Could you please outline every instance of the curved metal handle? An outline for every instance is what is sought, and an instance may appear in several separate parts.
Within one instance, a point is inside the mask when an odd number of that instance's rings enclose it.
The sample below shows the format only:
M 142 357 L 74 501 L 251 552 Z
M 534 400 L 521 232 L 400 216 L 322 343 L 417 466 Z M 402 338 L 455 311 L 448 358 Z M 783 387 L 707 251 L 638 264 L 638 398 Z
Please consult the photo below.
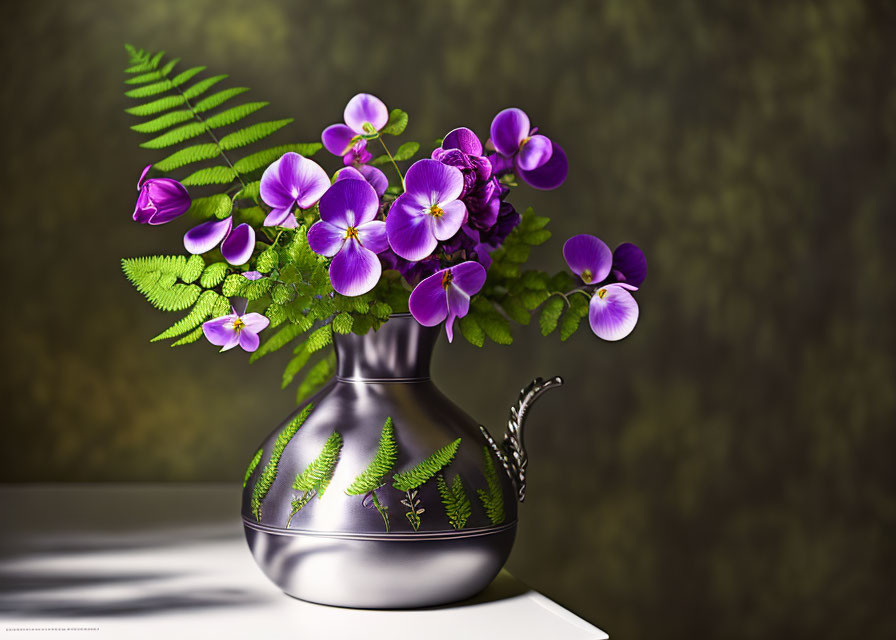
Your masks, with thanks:
M 500 446 L 494 439 L 484 426 L 480 425 L 480 429 L 487 442 L 504 467 L 516 489 L 519 501 L 525 501 L 526 475 L 528 460 L 523 437 L 523 429 L 529 410 L 534 402 L 543 392 L 563 384 L 562 378 L 556 376 L 545 380 L 538 377 L 521 390 L 518 400 L 511 408 L 507 429 Z

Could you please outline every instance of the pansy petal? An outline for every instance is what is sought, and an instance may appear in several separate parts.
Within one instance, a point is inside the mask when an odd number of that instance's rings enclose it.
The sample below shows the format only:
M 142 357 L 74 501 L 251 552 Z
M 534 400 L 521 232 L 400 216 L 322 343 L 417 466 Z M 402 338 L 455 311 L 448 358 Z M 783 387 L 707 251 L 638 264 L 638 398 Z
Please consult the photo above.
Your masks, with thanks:
M 374 189 L 378 197 L 382 197 L 389 185 L 386 175 L 379 169 L 370 165 L 362 164 L 357 169 L 361 174 Z
M 491 124 L 490 133 L 491 142 L 499 153 L 506 156 L 512 156 L 517 152 L 523 139 L 529 135 L 530 129 L 530 122 L 528 116 L 521 110 L 517 108 L 509 108 L 503 110 L 496 115 Z
M 437 240 L 443 241 L 449 239 L 455 235 L 467 219 L 467 212 L 465 204 L 460 200 L 456 200 L 440 205 L 443 213 L 440 217 L 431 216 L 432 220 L 432 231 Z
M 449 202 L 459 198 L 464 188 L 463 174 L 458 168 L 430 159 L 423 159 L 414 163 L 408 170 L 405 176 L 406 191 L 409 195 L 413 195 L 415 202 L 419 202 L 425 206 Z
M 449 314 L 459 317 L 465 317 L 469 311 L 470 301 L 470 296 L 452 282 L 446 291 L 447 297 L 448 310 Z
M 441 145 L 442 149 L 457 149 L 467 154 L 481 157 L 483 149 L 481 142 L 474 132 L 465 127 L 460 127 L 451 131 L 445 136 Z
M 296 220 L 294 215 L 291 211 L 291 207 L 280 209 L 272 209 L 271 211 L 266 217 L 263 223 L 264 226 L 282 226 L 292 228 L 296 227 Z
M 423 326 L 435 326 L 444 320 L 448 314 L 448 303 L 443 281 L 445 270 L 441 270 L 422 280 L 411 293 L 409 299 L 409 309 L 414 318 Z
M 255 232 L 253 227 L 246 223 L 242 223 L 232 230 L 232 231 L 224 240 L 221 245 L 221 252 L 226 261 L 235 266 L 241 265 L 246 263 L 252 255 L 255 245 Z
M 295 165 L 293 169 L 294 183 L 298 190 L 296 201 L 300 209 L 308 209 L 318 202 L 330 186 L 330 180 L 326 172 L 317 163 L 298 154 L 288 153 L 284 156 L 295 156 L 290 158 L 290 162 L 294 161 Z M 281 178 L 283 173 L 281 168 Z
M 202 324 L 203 333 L 210 343 L 217 346 L 222 346 L 228 342 L 235 332 L 233 328 L 233 323 L 238 316 L 232 315 L 228 315 L 212 319 Z
M 430 217 L 417 209 L 412 201 L 409 204 L 408 194 L 403 194 L 393 204 L 386 220 L 386 227 L 389 244 L 395 253 L 406 260 L 417 261 L 429 256 L 437 245 L 437 240 L 432 234 L 429 221 Z
M 142 187 L 145 177 L 153 165 L 151 164 L 146 165 L 142 171 L 137 183 L 137 187 L 138 191 Z
M 352 129 L 344 124 L 334 124 L 326 128 L 322 133 L 322 142 L 325 148 L 331 153 L 338 156 L 343 156 L 349 151 L 352 145 L 352 140 L 356 134 Z
M 535 135 L 525 139 L 516 158 L 516 164 L 522 170 L 530 171 L 542 166 L 549 161 L 553 151 L 552 143 L 548 138 L 542 135 Z
M 239 344 L 242 349 L 247 352 L 254 352 L 259 347 L 260 339 L 257 333 L 244 329 L 239 332 Z
M 341 251 L 334 257 L 329 269 L 330 279 L 334 289 L 339 293 L 346 296 L 355 296 L 364 294 L 371 290 L 378 282 L 382 272 L 382 266 L 376 254 L 360 245 L 357 241 L 351 240 L 346 242 Z
M 379 208 L 379 200 L 373 187 L 365 180 L 350 180 L 337 180 L 326 192 L 320 200 L 319 208 L 321 220 L 328 222 L 336 226 L 345 228 L 358 225 L 371 220 L 376 216 Z
M 358 225 L 356 228 L 357 236 L 363 247 L 377 254 L 383 252 L 389 247 L 386 229 L 386 222 L 378 220 L 374 220 Z
M 346 229 L 325 221 L 321 220 L 312 225 L 309 229 L 307 235 L 307 242 L 312 251 L 320 255 L 331 257 L 338 253 L 346 239 Z
M 593 284 L 598 283 L 605 279 L 610 271 L 612 263 L 612 254 L 608 246 L 600 239 L 592 235 L 582 234 L 571 237 L 566 241 L 562 250 L 564 258 L 572 272 L 581 277 L 585 284 Z
M 357 133 L 367 133 L 364 129 L 364 124 L 369 123 L 377 131 L 381 130 L 388 122 L 389 114 L 387 107 L 379 98 L 370 94 L 362 93 L 353 97 L 348 103 L 344 111 L 344 119 L 346 124 Z
M 234 331 L 228 339 L 222 346 L 219 352 L 224 352 L 229 350 L 235 347 L 239 344 L 240 340 L 240 332 Z
M 534 188 L 542 190 L 549 190 L 554 189 L 562 185 L 566 178 L 568 173 L 568 163 L 566 155 L 563 149 L 557 144 L 552 142 L 552 152 L 550 158 L 546 163 L 531 171 L 521 170 L 519 172 L 521 179 Z
M 287 162 L 287 169 L 295 163 L 287 160 L 288 152 L 267 167 L 261 177 L 259 189 L 260 197 L 265 204 L 276 209 L 288 209 L 294 205 L 298 192 L 294 181 L 290 176 L 288 180 L 283 180 L 281 168 Z M 289 171 L 284 172 L 289 176 Z
M 589 322 L 593 332 L 599 337 L 605 340 L 614 341 L 624 338 L 629 335 L 636 325 L 639 314 L 639 308 L 636 301 L 629 291 L 619 285 L 608 285 L 595 292 L 589 306 Z
M 240 319 L 245 325 L 244 331 L 245 329 L 254 333 L 258 333 L 268 327 L 271 321 L 265 316 L 259 313 L 252 312 L 241 316 Z
M 187 251 L 193 254 L 203 254 L 213 249 L 227 237 L 231 230 L 232 226 L 232 218 L 230 216 L 222 220 L 211 220 L 200 224 L 187 231 L 184 236 L 184 245 Z
M 635 287 L 640 287 L 646 277 L 647 267 L 647 261 L 641 249 L 632 243 L 622 243 L 613 251 L 613 257 L 612 272 L 615 279 Z
M 452 285 L 462 291 L 469 296 L 474 295 L 480 291 L 486 280 L 486 270 L 479 262 L 467 261 L 451 268 L 452 274 Z

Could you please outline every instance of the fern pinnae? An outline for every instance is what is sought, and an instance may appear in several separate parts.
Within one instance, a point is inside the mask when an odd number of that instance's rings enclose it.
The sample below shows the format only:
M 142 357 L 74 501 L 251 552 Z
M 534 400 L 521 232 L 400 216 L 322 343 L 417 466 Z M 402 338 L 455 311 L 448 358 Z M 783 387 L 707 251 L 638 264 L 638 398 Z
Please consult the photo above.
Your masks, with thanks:
M 384 521 L 386 531 L 389 532 L 388 508 L 380 503 L 376 491 L 384 484 L 386 475 L 392 470 L 397 459 L 397 444 L 395 438 L 393 421 L 391 417 L 387 417 L 382 430 L 377 450 L 373 458 L 364 471 L 356 477 L 344 492 L 349 495 L 359 495 L 370 494 L 374 506 L 380 514 Z
M 287 528 L 289 527 L 292 519 L 313 497 L 321 498 L 332 479 L 343 443 L 342 435 L 335 431 L 327 440 L 318 456 L 301 472 L 297 475 L 293 485 L 294 490 L 301 491 L 302 495 L 296 497 L 292 503 L 292 511 L 287 522 Z
M 459 530 L 463 528 L 472 512 L 471 504 L 463 485 L 460 475 L 455 475 L 451 483 L 447 483 L 442 473 L 437 476 L 437 485 L 445 511 L 451 525 L 454 529 Z
M 244 489 L 245 488 L 252 474 L 255 470 L 260 462 L 263 453 L 263 449 L 259 449 L 255 454 L 249 464 L 245 473 L 244 478 L 242 485 Z
M 458 438 L 452 442 L 438 449 L 411 469 L 405 472 L 401 472 L 393 474 L 393 487 L 406 493 L 405 498 L 401 501 L 408 509 L 406 516 L 415 531 L 419 530 L 421 523 L 421 515 L 425 510 L 417 496 L 417 489 L 447 466 L 454 457 L 462 439 Z
M 497 469 L 491 452 L 487 446 L 483 446 L 484 473 L 487 484 L 487 489 L 479 489 L 477 493 L 489 519 L 494 526 L 503 523 L 506 517 L 504 510 L 502 488 L 500 483 Z

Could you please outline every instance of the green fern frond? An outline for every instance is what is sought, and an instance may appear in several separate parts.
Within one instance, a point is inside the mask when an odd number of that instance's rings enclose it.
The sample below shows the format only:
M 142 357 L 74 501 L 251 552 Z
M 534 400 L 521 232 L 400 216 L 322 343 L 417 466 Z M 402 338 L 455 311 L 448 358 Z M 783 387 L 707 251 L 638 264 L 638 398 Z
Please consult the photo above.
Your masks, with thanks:
M 307 157 L 312 156 L 323 147 L 321 143 L 300 143 L 298 144 L 292 144 L 282 145 L 251 154 L 235 162 L 234 169 L 241 173 L 250 173 L 260 169 L 265 168 L 288 152 L 294 152 Z
M 177 87 L 185 83 L 206 69 L 206 66 L 197 66 L 185 70 L 172 78 L 170 82 L 172 86 Z
M 547 336 L 555 330 L 566 305 L 566 300 L 556 295 L 555 297 L 548 299 L 542 307 L 539 323 L 542 335 Z
M 200 285 L 205 288 L 209 289 L 217 286 L 223 281 L 229 265 L 225 262 L 216 262 L 207 266 L 200 277 Z
M 210 88 L 228 77 L 225 73 L 198 81 L 185 90 L 183 92 L 183 97 L 187 100 L 191 100 L 202 95 Z
M 212 159 L 220 155 L 220 150 L 215 143 L 202 143 L 182 149 L 155 163 L 154 168 L 161 171 L 170 171 L 192 163 Z
M 395 473 L 393 477 L 393 487 L 401 491 L 408 491 L 418 488 L 449 464 L 454 457 L 461 442 L 461 437 L 439 449 L 408 471 Z
M 257 467 L 260 462 L 263 453 L 263 449 L 259 449 L 255 454 L 249 464 L 244 476 L 244 479 L 242 484 L 243 488 L 245 488 L 252 474 Z
M 506 517 L 504 510 L 502 488 L 499 479 L 498 472 L 491 453 L 488 447 L 483 446 L 484 473 L 487 483 L 487 489 L 479 489 L 477 493 L 489 519 L 494 526 L 503 523 Z
M 564 314 L 560 321 L 560 336 L 562 341 L 569 339 L 578 329 L 583 318 L 587 317 L 589 310 L 589 300 L 580 294 L 571 298 L 569 307 Z
M 180 277 L 185 283 L 192 283 L 198 280 L 205 266 L 205 262 L 201 255 L 191 255 L 186 262 Z
M 203 113 L 219 106 L 223 104 L 231 99 L 250 90 L 245 87 L 234 87 L 217 92 L 205 98 L 194 105 L 193 110 L 197 113 Z
M 228 184 L 232 182 L 236 179 L 236 175 L 232 168 L 228 166 L 216 166 L 201 169 L 195 172 L 181 181 L 184 186 L 200 186 L 216 184 Z
M 390 416 L 385 420 L 377 450 L 374 457 L 363 472 L 357 476 L 345 491 L 349 495 L 362 495 L 374 491 L 383 485 L 386 476 L 392 469 L 397 459 L 398 450 L 395 438 L 393 422 Z
M 310 334 L 307 343 L 307 350 L 312 353 L 320 350 L 332 343 L 332 326 L 329 324 L 325 324 Z
M 313 405 L 309 404 L 285 427 L 277 437 L 273 446 L 270 458 L 254 486 L 250 502 L 251 511 L 256 520 L 260 522 L 262 504 L 277 475 L 279 462 L 283 452 L 295 434 L 305 421 L 313 409 Z
M 173 112 L 167 113 L 156 118 L 130 127 L 133 130 L 142 133 L 154 133 L 175 125 L 192 119 L 195 115 L 189 110 L 180 110 Z
M 135 99 L 141 99 L 162 93 L 170 89 L 173 86 L 169 80 L 163 80 L 161 81 L 146 85 L 128 91 L 123 94 L 127 97 Z
M 260 195 L 260 181 L 254 181 L 247 184 L 236 195 L 236 199 L 249 199 L 256 200 Z
M 177 279 L 187 271 L 187 259 L 183 256 L 153 256 L 149 257 L 122 259 L 122 268 L 127 278 L 152 305 L 164 311 L 176 311 L 185 309 L 193 305 L 199 297 L 201 290 L 199 286 L 192 284 L 178 283 Z
M 149 140 L 140 144 L 141 148 L 154 149 L 162 149 L 185 141 L 203 134 L 207 131 L 205 123 L 199 122 L 192 122 L 171 130 L 155 138 Z
M 290 342 L 303 333 L 299 326 L 291 324 L 284 327 L 267 339 L 250 357 L 250 362 L 254 362 L 263 356 L 278 350 L 285 346 Z
M 282 388 L 284 389 L 292 382 L 295 377 L 305 366 L 310 358 L 311 354 L 306 347 L 306 342 L 302 342 L 294 351 L 294 356 L 287 365 L 283 373 L 282 380 Z
M 184 104 L 186 100 L 184 96 L 180 95 L 173 95 L 164 97 L 154 101 L 126 109 L 126 113 L 137 116 L 143 116 L 154 115 Z
M 228 135 L 220 139 L 219 146 L 225 150 L 230 150 L 242 147 L 251 144 L 268 136 L 294 121 L 293 117 L 278 120 L 262 122 L 245 128 Z
M 206 126 L 211 128 L 228 126 L 267 106 L 269 102 L 260 101 L 246 103 L 220 112 L 210 117 L 206 121 Z
M 326 441 L 321 452 L 302 472 L 297 475 L 293 485 L 294 489 L 307 492 L 314 491 L 319 499 L 321 498 L 332 479 L 343 443 L 342 435 L 335 431 Z
M 332 352 L 325 357 L 317 362 L 308 372 L 300 384 L 297 390 L 297 402 L 301 402 L 311 395 L 326 383 L 335 374 L 336 364 L 335 352 Z
M 171 343 L 170 347 L 176 347 L 194 343 L 195 342 L 202 338 L 204 334 L 201 326 L 188 333 L 177 341 Z
M 450 485 L 446 481 L 441 472 L 437 477 L 437 485 L 446 514 L 452 527 L 457 530 L 462 529 L 465 525 L 472 512 L 472 507 L 468 496 L 464 488 L 460 475 L 455 475 Z
M 152 342 L 179 336 L 198 327 L 210 316 L 223 299 L 226 304 L 227 301 L 215 291 L 206 290 L 199 297 L 192 310 L 184 317 L 169 328 L 151 339 Z

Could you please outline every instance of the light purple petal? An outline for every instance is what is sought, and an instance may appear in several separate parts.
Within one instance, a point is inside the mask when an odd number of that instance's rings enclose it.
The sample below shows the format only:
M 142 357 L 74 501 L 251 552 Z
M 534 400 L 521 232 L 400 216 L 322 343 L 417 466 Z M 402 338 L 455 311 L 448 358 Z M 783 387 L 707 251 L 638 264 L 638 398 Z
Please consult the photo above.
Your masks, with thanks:
M 227 237 L 231 230 L 232 226 L 232 218 L 230 216 L 222 220 L 213 220 L 202 223 L 187 231 L 184 236 L 184 245 L 187 251 L 193 254 L 203 254 L 213 249 Z
M 639 308 L 633 296 L 623 287 L 616 285 L 608 285 L 597 290 L 591 300 L 589 307 L 589 322 L 593 332 L 599 337 L 605 340 L 614 341 L 624 338 L 629 335 L 636 325 L 639 314 Z
M 516 158 L 516 164 L 522 170 L 530 171 L 539 168 L 549 161 L 553 150 L 552 142 L 546 137 L 542 135 L 534 135 L 525 139 Z
M 273 209 L 266 217 L 263 223 L 264 226 L 282 226 L 290 228 L 295 228 L 297 225 L 296 219 L 294 215 L 291 211 L 291 207 L 287 208 L 279 209 Z
M 568 163 L 566 155 L 563 149 L 557 143 L 552 143 L 552 152 L 549 160 L 541 166 L 531 171 L 520 170 L 519 173 L 521 179 L 534 188 L 542 190 L 549 190 L 554 189 L 562 185 L 568 174 Z
M 467 261 L 451 268 L 452 274 L 452 285 L 458 288 L 469 296 L 473 296 L 480 291 L 485 282 L 487 274 L 485 268 L 477 262 L 471 261 Z
M 378 197 L 382 197 L 388 187 L 388 180 L 385 174 L 377 168 L 366 164 L 362 164 L 357 169 L 367 181 L 375 190 Z
M 530 129 L 530 122 L 528 116 L 521 110 L 517 108 L 508 108 L 498 113 L 492 121 L 490 131 L 490 138 L 496 150 L 502 155 L 511 156 L 517 152 L 523 139 L 529 135 Z
M 434 326 L 445 320 L 448 314 L 448 305 L 446 292 L 442 282 L 447 270 L 441 270 L 426 278 L 417 285 L 410 295 L 409 300 L 409 310 L 416 320 L 423 326 Z
M 296 166 L 293 159 L 286 159 L 291 154 L 287 153 L 267 167 L 263 173 L 260 182 L 260 197 L 265 204 L 276 209 L 290 209 L 294 206 L 298 192 L 288 168 Z M 283 171 L 285 162 L 287 171 Z
M 314 205 L 330 186 L 330 181 L 325 171 L 315 162 L 293 152 L 288 152 L 267 168 L 261 178 L 260 193 L 263 201 L 270 206 L 279 209 L 290 207 L 294 202 L 302 209 L 307 209 Z
M 320 255 L 331 257 L 337 254 L 344 244 L 346 237 L 346 229 L 337 226 L 328 222 L 322 220 L 313 224 L 309 229 L 307 235 L 308 244 L 312 251 Z
M 447 337 L 449 343 L 453 342 L 453 328 L 454 322 L 457 316 L 453 313 L 449 311 L 449 313 L 445 325 L 445 329 Z
M 301 209 L 308 209 L 318 202 L 330 186 L 330 180 L 326 172 L 317 163 L 298 154 L 292 154 L 298 157 L 298 163 L 295 176 L 299 194 L 296 202 Z
M 364 180 L 337 180 L 326 192 L 320 200 L 319 206 L 321 219 L 338 227 L 346 228 L 359 225 L 374 219 L 378 212 L 379 206 L 379 200 L 373 187 Z
M 385 250 L 389 247 L 386 229 L 386 224 L 384 221 L 374 220 L 356 226 L 358 238 L 364 248 L 378 254 Z
M 432 231 L 437 240 L 443 241 L 449 239 L 455 235 L 467 219 L 467 212 L 466 207 L 461 200 L 456 200 L 440 205 L 443 213 L 440 217 L 431 216 L 432 220 Z
M 584 284 L 594 284 L 603 281 L 609 273 L 612 265 L 612 253 L 607 245 L 597 237 L 586 234 L 581 234 L 572 237 L 565 243 L 562 250 L 564 258 L 572 272 L 581 277 Z
M 464 126 L 453 130 L 445 136 L 441 145 L 442 149 L 458 149 L 467 154 L 478 156 L 482 155 L 483 148 L 481 142 L 474 132 Z
M 357 133 L 367 133 L 364 129 L 363 124 L 370 123 L 376 131 L 380 130 L 388 123 L 389 115 L 387 107 L 380 99 L 370 94 L 362 93 L 353 97 L 348 103 L 344 111 L 344 119 L 346 124 Z
M 632 243 L 622 243 L 613 251 L 613 259 L 612 272 L 615 279 L 635 287 L 640 287 L 646 277 L 647 269 L 647 261 L 641 249 Z
M 235 266 L 241 265 L 246 263 L 252 255 L 255 245 L 255 232 L 253 227 L 246 223 L 242 223 L 232 230 L 232 231 L 224 240 L 221 245 L 221 252 L 226 261 Z
M 322 133 L 322 142 L 325 148 L 331 153 L 338 156 L 342 156 L 346 154 L 352 145 L 352 140 L 356 134 L 351 128 L 344 124 L 334 124 L 326 128 Z
M 438 244 L 432 233 L 430 223 L 431 217 L 421 212 L 407 194 L 403 194 L 393 204 L 386 220 L 386 227 L 389 244 L 395 253 L 406 260 L 417 261 L 429 256 Z
M 375 253 L 361 246 L 357 241 L 352 240 L 345 243 L 342 250 L 334 257 L 329 269 L 330 279 L 334 289 L 339 293 L 346 296 L 355 296 L 364 294 L 371 290 L 378 282 L 382 272 L 382 266 Z
M 239 344 L 242 349 L 247 352 L 254 352 L 258 348 L 260 341 L 259 336 L 255 333 L 244 329 L 239 332 Z
M 405 176 L 406 192 L 414 197 L 414 201 L 426 206 L 444 203 L 456 200 L 460 197 L 464 186 L 463 175 L 459 169 L 431 159 L 423 159 L 414 163 L 408 170 Z
M 446 291 L 447 297 L 448 310 L 449 314 L 459 317 L 464 317 L 469 312 L 470 296 L 452 282 Z
M 137 189 L 140 190 L 143 184 L 145 177 L 153 165 L 148 163 L 142 171 L 137 183 Z
M 233 322 L 237 319 L 237 315 L 227 315 L 210 320 L 202 324 L 203 332 L 208 341 L 212 344 L 218 346 L 223 346 L 232 338 L 235 332 L 233 328 Z
M 263 274 L 258 271 L 248 271 L 242 273 L 243 277 L 251 281 L 255 281 L 265 277 Z
M 259 313 L 251 312 L 240 317 L 245 326 L 243 331 L 249 331 L 254 333 L 258 333 L 269 326 L 270 320 L 265 316 Z
M 229 339 L 225 342 L 219 352 L 224 352 L 229 350 L 235 347 L 239 344 L 240 340 L 240 333 L 234 330 Z

